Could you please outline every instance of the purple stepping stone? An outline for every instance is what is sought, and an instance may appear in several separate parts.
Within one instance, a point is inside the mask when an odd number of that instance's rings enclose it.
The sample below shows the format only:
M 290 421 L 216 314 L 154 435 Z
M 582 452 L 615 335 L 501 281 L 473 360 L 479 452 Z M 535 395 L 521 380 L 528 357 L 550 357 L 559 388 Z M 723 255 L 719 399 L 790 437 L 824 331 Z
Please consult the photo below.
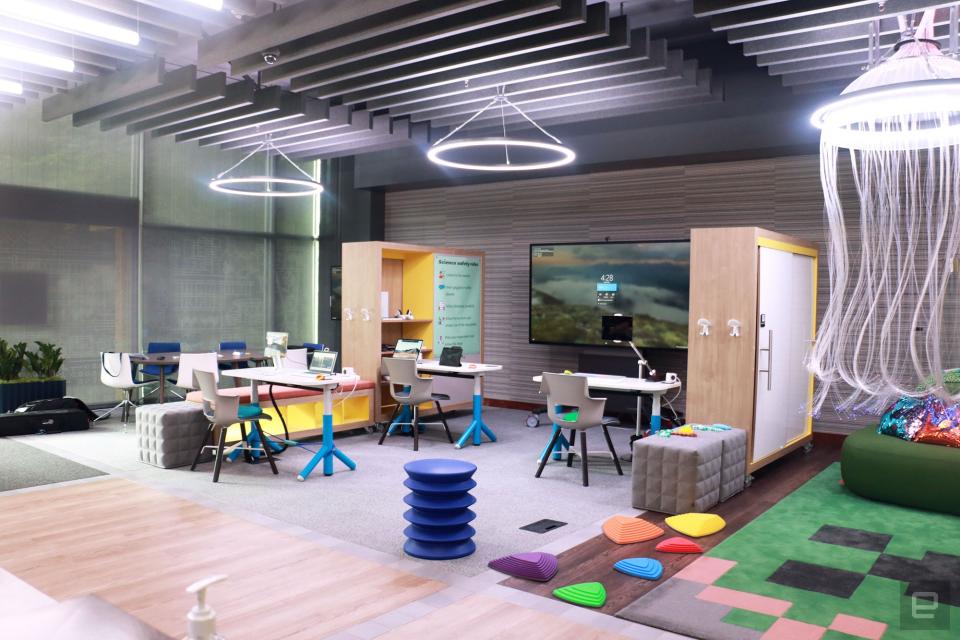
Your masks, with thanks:
M 558 558 L 552 554 L 540 552 L 525 552 L 506 556 L 489 562 L 488 566 L 495 570 L 515 577 L 544 582 L 549 581 L 558 571 L 559 567 Z

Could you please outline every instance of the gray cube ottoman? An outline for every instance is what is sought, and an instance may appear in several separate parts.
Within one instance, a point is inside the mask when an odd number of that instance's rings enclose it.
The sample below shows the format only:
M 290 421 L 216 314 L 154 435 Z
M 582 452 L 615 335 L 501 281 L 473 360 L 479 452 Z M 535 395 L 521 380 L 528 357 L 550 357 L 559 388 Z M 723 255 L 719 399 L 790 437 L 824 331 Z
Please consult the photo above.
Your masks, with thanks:
M 202 407 L 199 403 L 184 401 L 140 406 L 136 410 L 136 431 L 140 461 L 163 468 L 173 468 L 192 464 L 196 452 L 206 433 L 209 423 L 203 414 Z
M 668 438 L 652 436 L 634 442 L 632 477 L 632 501 L 635 508 L 674 514 L 705 511 L 743 490 L 746 472 L 746 432 L 737 428 L 724 432 L 697 431 L 697 437 L 672 436 Z

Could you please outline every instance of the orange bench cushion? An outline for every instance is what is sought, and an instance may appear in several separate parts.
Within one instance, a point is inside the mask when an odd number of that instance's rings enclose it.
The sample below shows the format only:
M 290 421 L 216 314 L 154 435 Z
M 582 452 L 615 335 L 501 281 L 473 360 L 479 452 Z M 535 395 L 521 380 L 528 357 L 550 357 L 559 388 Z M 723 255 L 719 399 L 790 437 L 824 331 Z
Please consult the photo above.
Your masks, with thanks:
M 273 386 L 273 397 L 278 401 L 312 397 L 321 398 L 323 393 L 321 390 L 311 390 L 280 386 Z M 239 398 L 242 405 L 250 402 L 250 388 L 247 384 L 239 387 L 232 387 L 217 390 L 220 394 Z M 374 388 L 374 382 L 361 380 L 354 385 L 349 383 L 341 386 L 336 390 L 340 393 L 348 393 L 354 391 L 360 391 Z M 258 395 L 261 402 L 269 402 L 269 385 L 264 384 L 258 386 Z M 202 402 L 202 396 L 200 391 L 192 391 L 187 394 L 187 400 L 198 403 Z

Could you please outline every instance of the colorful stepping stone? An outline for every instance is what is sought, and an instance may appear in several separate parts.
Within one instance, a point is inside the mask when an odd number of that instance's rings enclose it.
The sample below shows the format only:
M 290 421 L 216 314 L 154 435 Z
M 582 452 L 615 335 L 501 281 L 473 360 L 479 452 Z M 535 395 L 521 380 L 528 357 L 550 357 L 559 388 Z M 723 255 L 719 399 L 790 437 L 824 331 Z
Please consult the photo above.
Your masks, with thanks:
M 505 556 L 489 562 L 488 567 L 511 576 L 542 582 L 548 581 L 554 577 L 558 571 L 559 565 L 558 558 L 552 554 L 540 552 L 527 552 Z
M 724 528 L 726 524 L 722 517 L 715 514 L 701 513 L 688 513 L 669 517 L 665 519 L 666 524 L 678 532 L 691 537 L 704 537 L 718 532 Z
M 691 553 L 704 553 L 703 548 L 695 542 L 681 537 L 673 537 L 657 543 L 656 550 L 661 552 L 686 554 Z
M 609 539 L 618 544 L 631 544 L 654 539 L 664 534 L 664 530 L 657 526 L 642 519 L 618 515 L 610 518 L 603 523 L 602 528 L 603 532 Z
M 596 608 L 602 607 L 606 601 L 606 593 L 603 584 L 596 582 L 569 585 L 559 588 L 553 591 L 553 595 L 557 598 L 577 605 Z
M 649 558 L 630 558 L 619 561 L 614 565 L 614 569 L 622 573 L 632 576 L 649 580 L 657 580 L 661 578 L 663 573 L 663 566 L 659 561 Z

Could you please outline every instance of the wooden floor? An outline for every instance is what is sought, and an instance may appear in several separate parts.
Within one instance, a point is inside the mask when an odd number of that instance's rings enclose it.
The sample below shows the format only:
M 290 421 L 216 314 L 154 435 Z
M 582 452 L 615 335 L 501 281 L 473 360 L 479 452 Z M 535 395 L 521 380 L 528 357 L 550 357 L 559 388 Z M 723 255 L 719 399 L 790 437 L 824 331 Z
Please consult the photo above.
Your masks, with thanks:
M 665 580 L 696 559 L 697 555 L 666 554 L 653 552 L 658 540 L 628 545 L 618 545 L 601 535 L 560 554 L 560 572 L 548 583 L 539 583 L 513 578 L 506 579 L 500 584 L 540 595 L 549 596 L 558 585 L 597 581 L 604 583 L 608 599 L 601 611 L 612 615 L 661 583 L 641 580 L 613 571 L 613 565 L 619 560 L 632 557 L 655 557 L 663 562 Z M 711 510 L 724 518 L 728 525 L 720 533 L 697 540 L 706 551 L 744 526 L 808 480 L 839 459 L 839 441 L 831 439 L 818 440 L 811 453 L 795 452 L 756 472 L 754 481 L 749 489 Z M 668 515 L 647 511 L 642 518 L 672 532 L 663 521 Z
M 183 589 L 198 578 L 221 573 L 229 574 L 229 580 L 210 589 L 211 601 L 219 613 L 220 631 L 229 639 L 319 639 L 441 590 L 446 585 L 315 544 L 125 480 L 111 479 L 0 497 L 0 566 L 57 600 L 95 594 L 174 638 L 183 636 L 185 615 L 193 602 Z
M 626 640 L 624 636 L 587 627 L 558 616 L 513 604 L 501 599 L 483 595 L 474 595 L 382 635 L 377 636 L 378 640 L 422 640 L 426 638 L 433 638 L 446 640 L 468 638 L 490 640 L 503 639 L 526 640 L 545 638 L 552 640 Z

